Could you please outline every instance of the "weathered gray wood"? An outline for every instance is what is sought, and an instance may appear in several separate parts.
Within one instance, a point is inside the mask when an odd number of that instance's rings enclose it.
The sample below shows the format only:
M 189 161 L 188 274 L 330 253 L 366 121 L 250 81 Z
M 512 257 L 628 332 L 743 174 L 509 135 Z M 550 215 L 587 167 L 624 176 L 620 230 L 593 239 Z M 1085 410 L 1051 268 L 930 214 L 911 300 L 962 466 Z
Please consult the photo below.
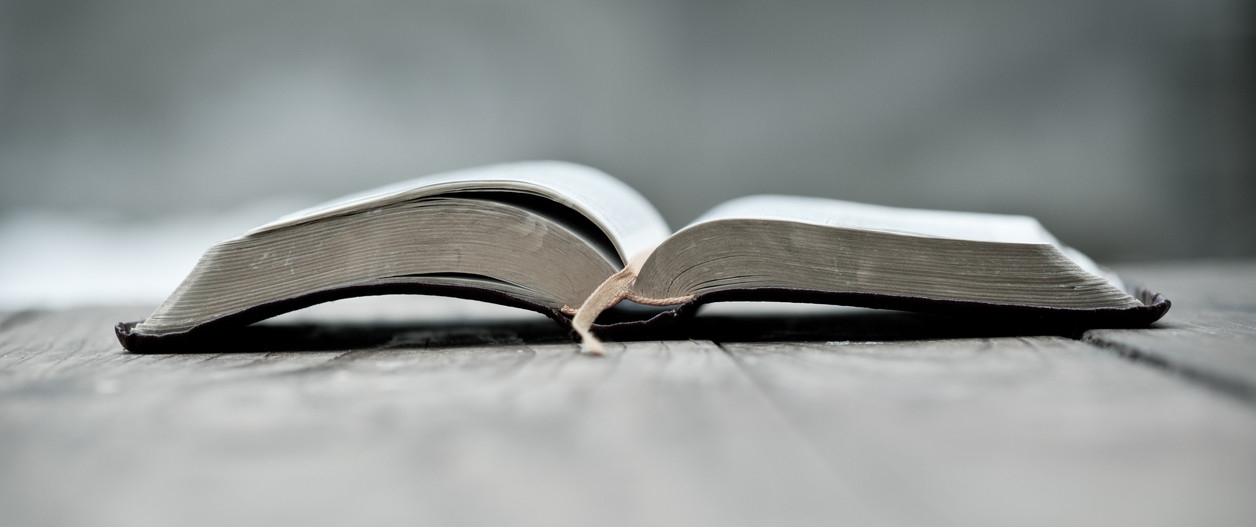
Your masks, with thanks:
M 1154 328 L 1143 330 L 1093 330 L 1086 333 L 1085 341 L 1154 366 L 1172 371 L 1252 403 L 1256 403 L 1256 262 L 1205 263 L 1128 266 L 1118 268 L 1123 277 L 1141 282 L 1164 293 L 1173 303 L 1171 310 Z
M 708 342 L 645 342 L 612 346 L 605 359 L 578 355 L 574 344 L 466 342 L 496 336 L 453 327 L 455 346 L 440 340 L 434 327 L 395 331 L 388 341 L 341 334 L 332 338 L 371 341 L 373 348 L 305 352 L 139 355 L 123 353 L 107 330 L 119 312 L 107 310 L 25 314 L 9 318 L 3 329 L 0 374 L 0 524 L 108 525 L 321 524 L 399 523 L 437 525 L 735 525 L 863 523 L 868 519 L 848 487 L 791 428 L 719 348 Z
M 1224 524 L 1250 525 L 1256 504 L 1256 411 L 1248 401 L 1185 376 L 1168 375 L 1144 357 L 1240 381 L 1253 340 L 1250 321 L 1237 314 L 1256 302 L 1250 288 L 1196 284 L 1205 274 L 1253 281 L 1251 265 L 1199 269 L 1123 270 L 1170 295 L 1176 304 L 1160 330 L 1092 333 L 1086 337 L 1101 348 L 1024 327 L 996 327 L 939 316 L 824 309 L 781 316 L 708 313 L 677 332 L 678 341 L 615 343 L 605 360 L 577 355 L 567 333 L 539 315 L 444 299 L 400 298 L 334 304 L 245 331 L 217 353 L 143 356 L 124 353 L 110 334 L 113 322 L 144 317 L 146 308 L 0 313 L 0 525 L 55 524 L 137 525 L 257 523 L 603 524 L 757 525 L 762 524 Z M 1175 357 L 1154 346 L 1166 338 L 1200 342 L 1198 350 Z M 1115 341 L 1148 352 L 1138 361 L 1111 352 Z
M 985 525 L 1251 525 L 1256 506 L 1256 412 L 1238 402 L 1072 340 L 1042 337 L 1027 339 L 935 340 L 897 343 L 855 342 L 723 345 L 839 474 L 854 482 L 862 500 L 877 509 L 899 512 L 903 524 Z

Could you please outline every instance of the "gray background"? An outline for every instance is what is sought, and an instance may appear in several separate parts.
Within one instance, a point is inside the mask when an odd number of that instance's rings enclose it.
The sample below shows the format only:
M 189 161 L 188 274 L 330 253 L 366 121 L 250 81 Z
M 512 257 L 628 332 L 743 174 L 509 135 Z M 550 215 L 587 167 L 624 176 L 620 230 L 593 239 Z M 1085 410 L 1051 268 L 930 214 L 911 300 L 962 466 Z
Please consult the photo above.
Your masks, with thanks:
M 426 173 L 509 160 L 551 158 L 585 163 L 606 170 L 639 189 L 678 227 L 725 198 L 763 192 L 815 195 L 904 206 L 1021 213 L 1037 216 L 1061 239 L 1102 260 L 1256 255 L 1256 212 L 1253 3 L 1210 1 L 897 2 L 613 0 L 390 2 L 180 2 L 142 0 L 109 2 L 0 2 L 0 212 L 43 210 L 142 222 L 181 212 L 222 210 L 259 197 L 290 194 L 326 198 Z

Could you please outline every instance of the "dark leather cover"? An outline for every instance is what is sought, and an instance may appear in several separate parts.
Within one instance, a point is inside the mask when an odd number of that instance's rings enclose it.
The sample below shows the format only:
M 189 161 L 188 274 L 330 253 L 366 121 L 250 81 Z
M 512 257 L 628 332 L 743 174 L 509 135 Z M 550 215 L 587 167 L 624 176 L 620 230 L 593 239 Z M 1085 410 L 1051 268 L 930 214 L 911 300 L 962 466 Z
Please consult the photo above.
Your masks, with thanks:
M 1001 320 L 1013 320 L 1065 326 L 1077 329 L 1141 327 L 1149 325 L 1162 317 L 1171 307 L 1170 300 L 1158 293 L 1137 286 L 1128 292 L 1144 304 L 1138 307 L 1118 309 L 1114 308 L 1082 309 L 1033 307 L 879 294 L 822 291 L 778 288 L 734 289 L 703 294 L 684 304 L 644 319 L 595 324 L 593 329 L 599 336 L 613 338 L 631 335 L 637 337 L 665 329 L 692 314 L 703 304 L 720 301 L 767 301 L 829 304 L 908 311 L 996 317 Z M 220 342 L 228 331 L 284 313 L 334 300 L 353 297 L 392 294 L 413 294 L 436 295 L 484 301 L 531 310 L 544 314 L 567 328 L 571 328 L 571 318 L 558 310 L 504 293 L 475 287 L 411 283 L 405 284 L 390 283 L 352 286 L 319 291 L 263 304 L 202 324 L 184 332 L 157 335 L 135 332 L 137 322 L 120 322 L 115 327 L 116 335 L 124 348 L 135 353 L 173 353 L 203 349 L 207 343 Z

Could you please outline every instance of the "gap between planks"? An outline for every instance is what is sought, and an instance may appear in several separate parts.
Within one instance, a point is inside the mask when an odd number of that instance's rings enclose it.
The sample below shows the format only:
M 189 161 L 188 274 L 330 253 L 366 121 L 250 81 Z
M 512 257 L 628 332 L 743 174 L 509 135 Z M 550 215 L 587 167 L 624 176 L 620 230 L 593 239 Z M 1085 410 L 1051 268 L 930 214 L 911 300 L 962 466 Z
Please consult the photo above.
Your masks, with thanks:
M 1256 406 L 1256 388 L 1240 379 L 1230 377 L 1169 359 L 1156 354 L 1147 352 L 1133 345 L 1101 337 L 1088 332 L 1077 340 L 1092 347 L 1128 360 L 1129 362 L 1156 370 L 1182 380 L 1188 384 L 1200 386 L 1204 388 L 1232 398 L 1251 406 Z

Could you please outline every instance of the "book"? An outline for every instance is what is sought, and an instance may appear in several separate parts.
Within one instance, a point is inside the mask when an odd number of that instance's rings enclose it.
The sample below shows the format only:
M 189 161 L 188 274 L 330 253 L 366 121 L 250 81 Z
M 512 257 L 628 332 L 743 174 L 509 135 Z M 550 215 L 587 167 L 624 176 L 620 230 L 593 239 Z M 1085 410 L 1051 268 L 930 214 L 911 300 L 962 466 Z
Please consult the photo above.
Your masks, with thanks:
M 806 302 L 918 311 L 1042 319 L 1086 327 L 1137 327 L 1157 321 L 1171 306 L 1163 295 L 1130 286 L 1080 253 L 1060 243 L 1031 217 L 897 208 L 810 197 L 762 195 L 739 198 L 716 206 L 674 234 L 654 207 L 631 187 L 600 171 L 571 163 L 540 161 L 497 165 L 430 176 L 358 194 L 292 214 L 211 246 L 188 276 L 146 320 L 119 323 L 114 330 L 125 349 L 137 352 L 173 351 L 223 331 L 330 300 L 377 294 L 430 294 L 473 299 L 535 310 L 576 331 L 586 351 L 600 352 L 599 332 L 671 323 L 704 303 L 730 300 Z M 638 318 L 598 324 L 601 313 L 623 302 L 659 308 Z

